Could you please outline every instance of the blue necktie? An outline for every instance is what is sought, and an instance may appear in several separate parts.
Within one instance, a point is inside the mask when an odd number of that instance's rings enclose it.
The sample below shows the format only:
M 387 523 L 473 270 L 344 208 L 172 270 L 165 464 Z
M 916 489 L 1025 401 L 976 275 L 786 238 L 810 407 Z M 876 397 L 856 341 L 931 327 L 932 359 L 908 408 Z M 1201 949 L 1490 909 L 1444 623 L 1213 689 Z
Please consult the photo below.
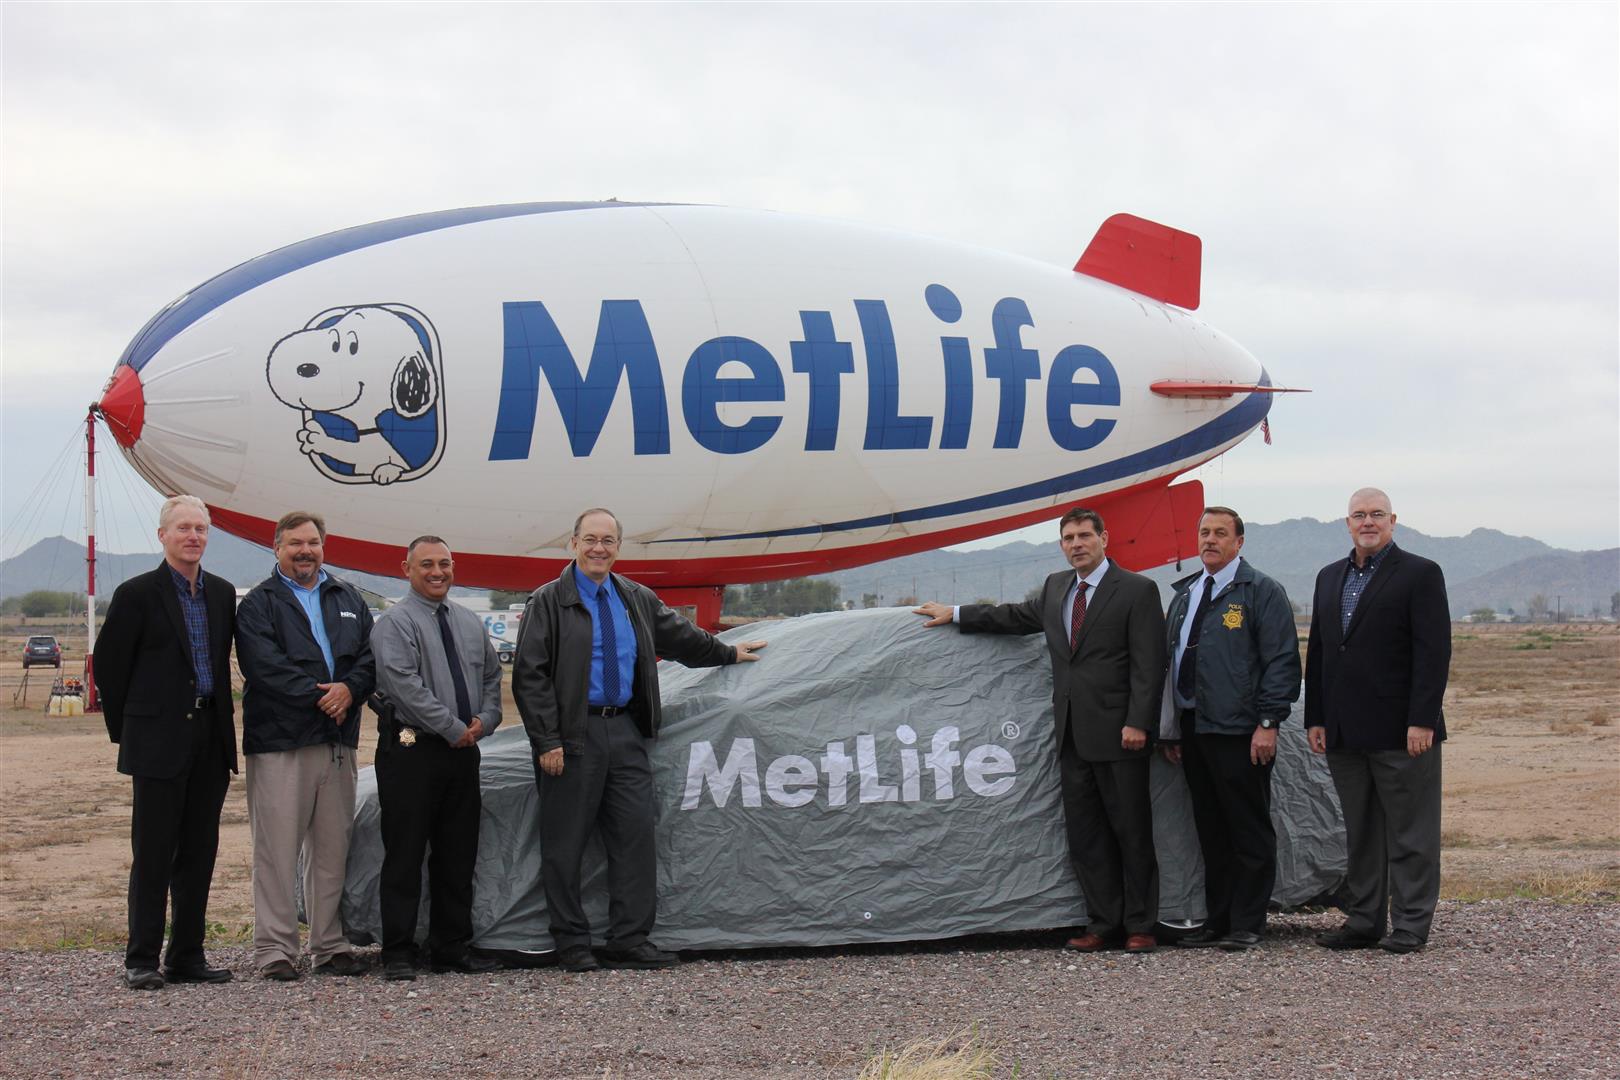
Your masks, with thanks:
M 597 590 L 598 621 L 602 647 L 602 678 L 604 705 L 611 706 L 618 705 L 621 691 L 616 632 L 612 613 L 609 603 L 606 581 Z
M 458 712 L 457 719 L 464 723 L 468 722 L 473 714 L 467 685 L 449 624 L 445 605 L 441 604 L 437 611 L 437 620 L 453 685 Z

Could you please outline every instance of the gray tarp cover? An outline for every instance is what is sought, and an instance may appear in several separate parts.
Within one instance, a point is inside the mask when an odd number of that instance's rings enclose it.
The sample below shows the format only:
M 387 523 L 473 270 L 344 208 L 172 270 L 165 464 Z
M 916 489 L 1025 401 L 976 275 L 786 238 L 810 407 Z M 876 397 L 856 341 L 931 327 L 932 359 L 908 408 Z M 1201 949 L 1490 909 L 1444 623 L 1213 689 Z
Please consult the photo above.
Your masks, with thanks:
M 875 609 L 756 624 L 723 634 L 726 640 L 767 639 L 761 662 L 699 671 L 663 663 L 664 728 L 652 752 L 658 792 L 659 914 L 653 939 L 665 948 L 690 949 L 896 941 L 1084 924 L 1086 912 L 1066 855 L 1052 719 L 1050 664 L 1043 639 L 962 635 L 952 628 L 927 629 L 906 609 Z M 529 746 L 518 716 L 481 743 L 483 804 L 473 910 L 476 944 L 490 949 L 551 949 L 540 871 L 537 795 Z M 1342 821 L 1324 761 L 1307 752 L 1297 708 L 1281 734 L 1272 790 L 1279 854 L 1275 901 L 1300 904 L 1337 886 L 1345 867 Z M 1163 921 L 1203 919 L 1202 867 L 1181 770 L 1154 756 L 1152 777 Z M 380 933 L 378 883 L 382 854 L 374 774 L 362 771 L 342 916 L 352 938 L 373 941 Z M 586 870 L 587 906 L 599 936 L 606 924 L 605 870 L 599 845 L 593 843 Z M 425 890 L 419 935 L 428 922 Z

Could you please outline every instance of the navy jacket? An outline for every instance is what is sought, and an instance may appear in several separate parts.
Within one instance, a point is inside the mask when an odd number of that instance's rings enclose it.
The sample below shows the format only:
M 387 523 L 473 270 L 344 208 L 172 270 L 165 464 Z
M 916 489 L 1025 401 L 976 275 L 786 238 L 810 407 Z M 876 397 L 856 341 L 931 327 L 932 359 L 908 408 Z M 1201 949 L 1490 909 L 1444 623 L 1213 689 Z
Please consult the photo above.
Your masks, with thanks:
M 369 643 L 373 621 L 366 603 L 354 587 L 330 575 L 320 589 L 323 622 L 332 651 L 334 669 L 330 676 L 303 606 L 275 571 L 240 602 L 236 617 L 237 655 L 245 683 L 243 695 L 243 752 L 250 754 L 284 751 L 328 742 L 357 747 L 361 707 L 375 687 L 375 666 Z M 316 683 L 345 682 L 354 700 L 341 725 L 315 707 L 323 694 Z
M 1198 642 L 1195 693 L 1197 733 L 1249 735 L 1266 716 L 1279 725 L 1289 717 L 1292 704 L 1300 695 L 1301 667 L 1292 607 L 1283 586 L 1242 560 L 1227 587 L 1214 595 L 1204 618 Z M 1183 623 L 1195 602 L 1189 591 L 1203 577 L 1201 573 L 1177 581 L 1167 617 L 1168 664 L 1172 670 Z

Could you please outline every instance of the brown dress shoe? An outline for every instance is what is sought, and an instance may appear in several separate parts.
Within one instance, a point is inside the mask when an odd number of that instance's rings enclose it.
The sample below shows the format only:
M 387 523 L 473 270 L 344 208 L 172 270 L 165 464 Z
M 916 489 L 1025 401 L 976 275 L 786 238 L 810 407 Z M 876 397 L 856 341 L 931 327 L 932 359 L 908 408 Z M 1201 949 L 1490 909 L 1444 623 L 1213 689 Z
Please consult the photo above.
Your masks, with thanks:
M 1069 939 L 1064 947 L 1072 951 L 1089 953 L 1104 950 L 1107 946 L 1107 940 L 1095 933 L 1088 932 L 1082 935 Z
M 1157 947 L 1156 938 L 1151 934 L 1130 934 L 1126 940 L 1125 949 L 1128 953 L 1147 953 L 1155 951 Z

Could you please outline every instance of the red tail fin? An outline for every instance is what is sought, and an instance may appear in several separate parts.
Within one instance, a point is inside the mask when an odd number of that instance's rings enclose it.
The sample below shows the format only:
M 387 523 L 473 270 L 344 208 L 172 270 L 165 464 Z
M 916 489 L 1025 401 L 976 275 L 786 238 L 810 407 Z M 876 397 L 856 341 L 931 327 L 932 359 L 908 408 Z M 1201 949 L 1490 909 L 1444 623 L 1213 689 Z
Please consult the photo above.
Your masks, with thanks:
M 1105 221 L 1074 268 L 1078 272 L 1106 281 L 1146 296 L 1190 310 L 1198 308 L 1200 301 L 1201 241 L 1198 236 L 1121 212 Z

